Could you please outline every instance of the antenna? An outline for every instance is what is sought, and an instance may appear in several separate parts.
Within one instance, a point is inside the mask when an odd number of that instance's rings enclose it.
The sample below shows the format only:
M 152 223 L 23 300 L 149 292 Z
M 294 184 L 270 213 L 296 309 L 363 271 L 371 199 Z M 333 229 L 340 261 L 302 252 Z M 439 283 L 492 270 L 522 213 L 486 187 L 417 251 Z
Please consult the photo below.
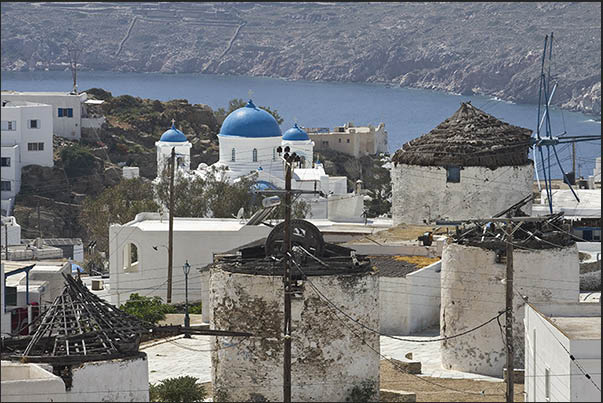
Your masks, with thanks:
M 578 204 L 580 199 L 572 187 L 571 183 L 560 162 L 556 148 L 557 144 L 564 144 L 571 143 L 574 147 L 576 142 L 589 141 L 601 139 L 601 135 L 593 135 L 565 136 L 566 132 L 558 137 L 553 137 L 552 132 L 549 108 L 558 83 L 557 81 L 550 90 L 551 79 L 552 48 L 553 42 L 553 32 L 550 36 L 546 35 L 544 43 L 544 49 L 541 64 L 539 92 L 538 115 L 536 131 L 536 137 L 531 139 L 533 150 L 534 162 L 536 173 L 536 177 L 540 190 L 540 182 L 538 178 L 538 168 L 536 164 L 536 148 L 538 148 L 541 161 L 550 214 L 553 214 L 552 193 L 551 152 L 552 151 L 558 166 L 561 171 L 565 183 L 567 183 Z M 546 147 L 547 155 L 546 166 L 542 147 Z M 544 123 L 544 136 L 541 134 L 540 130 Z M 548 46 L 548 64 L 546 64 L 547 54 L 547 44 Z M 545 63 L 547 72 L 545 75 Z M 543 112 L 541 117 L 541 109 Z
M 77 79 L 77 61 L 80 54 L 82 50 L 73 45 L 69 47 L 68 51 L 70 62 L 70 68 L 72 75 L 73 83 L 73 87 L 71 93 L 76 95 L 78 94 Z

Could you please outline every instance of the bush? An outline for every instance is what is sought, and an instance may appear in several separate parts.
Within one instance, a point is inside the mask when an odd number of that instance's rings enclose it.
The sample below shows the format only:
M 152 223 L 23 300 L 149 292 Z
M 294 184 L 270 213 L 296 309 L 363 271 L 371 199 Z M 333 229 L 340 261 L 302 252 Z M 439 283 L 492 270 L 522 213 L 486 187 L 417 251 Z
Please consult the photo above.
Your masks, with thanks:
M 190 305 L 189 308 L 189 314 L 201 314 L 202 312 L 202 305 L 200 301 L 198 304 Z
M 374 382 L 369 380 L 365 380 L 359 385 L 354 386 L 350 392 L 349 396 L 346 398 L 346 402 L 365 402 L 374 401 L 376 394 L 376 387 Z
M 206 392 L 203 386 L 198 384 L 197 383 L 198 378 L 190 376 L 182 376 L 178 377 L 165 379 L 157 384 L 149 384 L 150 400 L 152 402 L 202 402 L 206 397 Z
M 136 317 L 143 321 L 154 324 L 164 319 L 166 314 L 176 312 L 173 306 L 167 304 L 163 304 L 161 298 L 156 296 L 150 297 L 142 296 L 136 293 L 132 293 L 125 304 L 121 305 L 120 308 L 127 313 Z
M 88 175 L 92 173 L 96 165 L 95 158 L 93 154 L 86 148 L 76 144 L 61 150 L 60 155 L 65 171 L 69 177 L 82 176 Z

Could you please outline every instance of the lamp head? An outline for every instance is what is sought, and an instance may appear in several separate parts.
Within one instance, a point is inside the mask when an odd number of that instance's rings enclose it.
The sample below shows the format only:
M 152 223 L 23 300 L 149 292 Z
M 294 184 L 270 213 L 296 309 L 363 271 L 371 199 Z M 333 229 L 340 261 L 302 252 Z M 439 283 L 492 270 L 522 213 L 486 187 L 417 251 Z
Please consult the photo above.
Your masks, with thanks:
M 186 260 L 185 264 L 183 266 L 183 270 L 185 275 L 187 275 L 190 271 L 190 267 L 191 267 L 189 263 L 188 264 L 188 260 Z

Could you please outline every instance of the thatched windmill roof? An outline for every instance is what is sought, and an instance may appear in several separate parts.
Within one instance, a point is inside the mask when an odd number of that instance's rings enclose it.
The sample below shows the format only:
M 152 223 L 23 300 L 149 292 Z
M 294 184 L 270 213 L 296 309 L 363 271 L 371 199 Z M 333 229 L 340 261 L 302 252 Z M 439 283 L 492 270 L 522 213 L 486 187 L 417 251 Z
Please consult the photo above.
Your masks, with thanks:
M 520 166 L 529 163 L 528 154 L 530 143 L 531 130 L 505 123 L 471 105 L 468 101 L 462 105 L 454 114 L 428 133 L 405 144 L 395 154 L 392 159 L 395 164 L 403 164 L 429 166 L 482 166 L 492 168 L 503 166 Z

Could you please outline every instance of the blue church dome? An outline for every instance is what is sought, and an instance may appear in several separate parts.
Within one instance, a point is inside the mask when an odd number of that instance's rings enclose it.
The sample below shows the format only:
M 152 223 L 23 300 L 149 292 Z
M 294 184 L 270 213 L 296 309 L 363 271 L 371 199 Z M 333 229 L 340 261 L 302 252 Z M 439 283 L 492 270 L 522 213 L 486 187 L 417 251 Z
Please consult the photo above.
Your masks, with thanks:
M 166 142 L 186 142 L 187 140 L 186 136 L 184 135 L 182 131 L 176 129 L 174 124 L 172 121 L 172 125 L 171 128 L 164 132 L 161 137 L 159 141 Z
M 280 137 L 282 134 L 279 125 L 273 116 L 269 113 L 255 106 L 250 99 L 247 105 L 234 111 L 227 116 L 222 125 L 219 135 L 224 136 L 235 136 L 251 138 Z
M 305 141 L 310 139 L 307 133 L 303 130 L 295 123 L 294 127 L 287 130 L 283 135 L 283 140 L 296 141 Z

